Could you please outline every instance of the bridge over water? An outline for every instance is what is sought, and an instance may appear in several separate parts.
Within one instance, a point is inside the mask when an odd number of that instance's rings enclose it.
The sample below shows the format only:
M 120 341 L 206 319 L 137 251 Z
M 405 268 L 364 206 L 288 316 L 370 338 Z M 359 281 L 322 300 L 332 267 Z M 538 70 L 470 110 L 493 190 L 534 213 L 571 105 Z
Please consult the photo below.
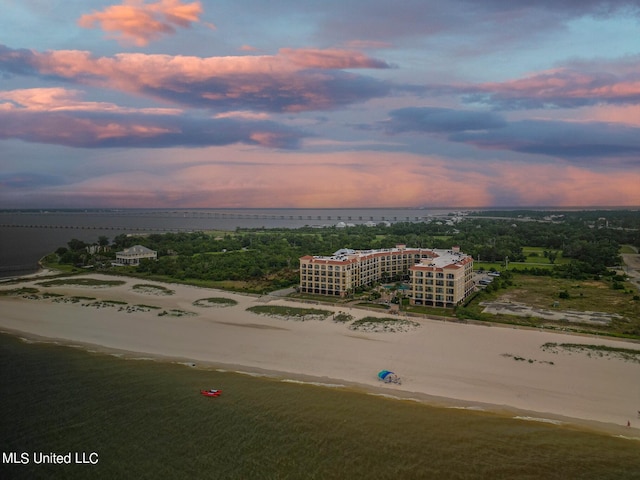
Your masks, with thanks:
M 282 226 L 290 228 L 301 227 L 306 225 L 313 226 L 334 225 L 341 222 L 358 224 L 387 222 L 391 223 L 402 222 L 420 222 L 426 220 L 424 216 L 394 214 L 390 215 L 374 214 L 289 214 L 226 212 L 209 211 L 205 212 L 191 211 L 183 212 L 143 212 L 76 214 L 25 214 L 0 220 L 0 228 L 20 228 L 129 231 L 158 232 L 212 230 L 232 230 L 236 228 L 272 228 Z

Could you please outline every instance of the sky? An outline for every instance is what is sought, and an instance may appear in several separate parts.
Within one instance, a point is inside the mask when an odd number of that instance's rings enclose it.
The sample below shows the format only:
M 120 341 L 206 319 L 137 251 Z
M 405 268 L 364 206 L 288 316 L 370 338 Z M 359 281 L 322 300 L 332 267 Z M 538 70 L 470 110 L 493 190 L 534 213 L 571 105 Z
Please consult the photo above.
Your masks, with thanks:
M 227 208 L 526 207 L 531 206 L 586 207 L 640 206 L 640 0 L 401 0 L 228 0 L 0 0 L 0 208 Z

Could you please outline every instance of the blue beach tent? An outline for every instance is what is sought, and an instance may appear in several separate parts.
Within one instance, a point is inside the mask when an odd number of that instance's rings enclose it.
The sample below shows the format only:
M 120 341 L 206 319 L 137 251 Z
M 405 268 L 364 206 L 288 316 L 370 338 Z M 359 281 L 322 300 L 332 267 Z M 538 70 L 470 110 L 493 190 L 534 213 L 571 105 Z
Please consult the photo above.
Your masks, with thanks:
M 378 379 L 386 383 L 400 383 L 400 379 L 394 372 L 387 370 L 383 370 L 378 373 Z

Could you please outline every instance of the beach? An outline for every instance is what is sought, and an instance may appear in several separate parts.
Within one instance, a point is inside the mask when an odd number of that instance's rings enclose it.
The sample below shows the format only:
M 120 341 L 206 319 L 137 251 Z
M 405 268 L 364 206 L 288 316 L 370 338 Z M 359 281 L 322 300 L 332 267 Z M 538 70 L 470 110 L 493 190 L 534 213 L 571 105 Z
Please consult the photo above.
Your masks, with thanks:
M 0 295 L 0 329 L 6 332 L 136 356 L 146 356 L 192 363 L 197 367 L 214 368 L 277 376 L 288 379 L 357 388 L 372 393 L 416 400 L 440 406 L 480 409 L 532 420 L 581 426 L 631 437 L 640 437 L 640 363 L 617 356 L 542 347 L 547 343 L 598 345 L 640 350 L 639 343 L 565 334 L 543 330 L 466 324 L 410 317 L 419 325 L 407 331 L 383 332 L 352 330 L 347 323 L 334 322 L 332 318 L 299 320 L 271 317 L 249 312 L 247 308 L 262 305 L 313 307 L 338 313 L 345 310 L 356 319 L 368 316 L 390 317 L 386 312 L 374 312 L 342 306 L 312 305 L 268 295 L 258 297 L 209 289 L 101 275 L 89 275 L 98 280 L 121 280 L 123 284 L 113 286 L 41 285 L 43 278 L 29 277 L 16 284 L 1 284 L 0 291 L 32 286 L 38 291 L 32 295 Z M 383 369 L 393 370 L 402 378 L 402 384 L 383 384 L 376 376 Z M 209 298 L 226 298 L 238 303 L 228 306 L 215 306 L 201 300 Z M 141 284 L 159 287 L 141 288 Z

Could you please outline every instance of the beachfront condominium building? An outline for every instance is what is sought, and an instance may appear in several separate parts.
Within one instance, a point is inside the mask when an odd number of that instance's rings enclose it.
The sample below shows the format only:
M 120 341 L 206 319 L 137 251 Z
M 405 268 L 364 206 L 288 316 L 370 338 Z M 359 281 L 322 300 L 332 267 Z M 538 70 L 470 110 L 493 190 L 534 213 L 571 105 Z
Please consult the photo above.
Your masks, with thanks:
M 408 277 L 409 285 L 408 295 L 412 304 L 439 306 L 444 307 L 457 305 L 474 290 L 472 277 L 473 261 L 471 257 L 460 252 L 457 246 L 450 250 L 436 249 L 408 248 L 403 244 L 390 249 L 364 250 L 341 249 L 329 256 L 305 256 L 300 258 L 300 292 L 314 294 L 345 297 L 361 287 Z
M 474 291 L 475 287 L 473 279 L 473 257 L 460 252 L 458 247 L 454 247 L 450 250 L 434 251 L 438 254 L 430 259 L 425 259 L 409 268 L 410 278 L 410 304 L 415 305 L 423 305 L 441 307 L 452 307 L 459 304 Z

